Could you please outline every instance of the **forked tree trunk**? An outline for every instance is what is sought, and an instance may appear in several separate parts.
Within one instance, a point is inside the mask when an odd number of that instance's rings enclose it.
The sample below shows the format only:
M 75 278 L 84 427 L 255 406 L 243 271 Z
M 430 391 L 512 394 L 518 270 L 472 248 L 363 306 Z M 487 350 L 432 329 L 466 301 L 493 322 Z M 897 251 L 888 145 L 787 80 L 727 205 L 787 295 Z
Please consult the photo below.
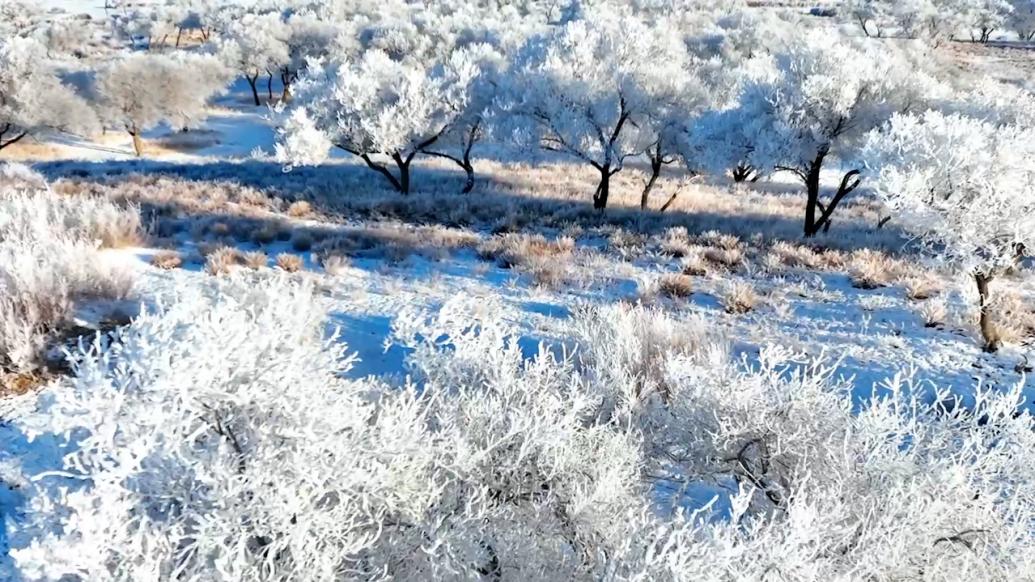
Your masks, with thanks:
M 739 183 L 747 181 L 754 182 L 758 180 L 759 175 L 751 165 L 745 164 L 739 164 L 732 169 L 731 174 L 734 182 Z
M 248 82 L 253 96 L 255 106 L 261 105 L 259 95 L 257 90 L 257 86 L 258 72 L 253 76 L 245 76 Z
M 871 33 L 869 32 L 867 20 L 862 17 L 858 17 L 859 23 L 863 32 L 866 37 L 871 37 Z
M 410 164 L 413 158 L 413 155 L 404 158 L 397 152 L 392 154 L 392 158 L 395 162 L 399 173 L 397 188 L 402 194 L 409 194 L 410 190 Z
M 462 194 L 467 194 L 471 192 L 475 184 L 475 177 L 473 164 L 470 159 L 469 150 L 466 151 L 464 157 L 460 158 L 447 154 L 430 150 L 427 150 L 423 152 L 434 157 L 439 157 L 451 160 L 461 168 L 465 173 L 465 184 L 461 191 Z
M 979 272 L 975 272 L 974 277 L 978 289 L 980 310 L 979 321 L 980 330 L 985 343 L 984 348 L 985 352 L 993 352 L 997 351 L 1001 343 L 999 336 L 991 319 L 989 284 L 993 279 L 992 275 Z
M 804 236 L 808 238 L 813 237 L 821 231 L 829 231 L 836 208 L 844 198 L 858 187 L 861 181 L 859 177 L 860 170 L 851 170 L 844 175 L 833 197 L 824 205 L 820 198 L 820 174 L 823 162 L 829 151 L 827 147 L 822 147 L 805 172 L 795 171 L 804 179 L 807 195 L 804 225 Z
M 481 121 L 473 123 L 466 133 L 466 140 L 463 144 L 463 149 L 460 156 L 453 155 L 445 152 L 440 152 L 429 148 L 429 146 L 437 141 L 437 136 L 426 142 L 426 145 L 422 145 L 421 151 L 425 154 L 450 160 L 459 166 L 465 173 L 465 184 L 461 191 L 462 195 L 472 192 L 475 182 L 474 167 L 471 159 L 473 147 L 478 140 Z
M 384 165 L 372 159 L 370 154 L 349 148 L 342 145 L 337 145 L 338 148 L 353 154 L 361 158 L 369 168 L 380 174 L 391 184 L 392 188 L 401 193 L 408 194 L 410 186 L 410 164 L 417 152 L 414 152 L 404 157 L 398 152 L 392 153 L 390 156 L 397 166 L 399 176 L 397 177 Z

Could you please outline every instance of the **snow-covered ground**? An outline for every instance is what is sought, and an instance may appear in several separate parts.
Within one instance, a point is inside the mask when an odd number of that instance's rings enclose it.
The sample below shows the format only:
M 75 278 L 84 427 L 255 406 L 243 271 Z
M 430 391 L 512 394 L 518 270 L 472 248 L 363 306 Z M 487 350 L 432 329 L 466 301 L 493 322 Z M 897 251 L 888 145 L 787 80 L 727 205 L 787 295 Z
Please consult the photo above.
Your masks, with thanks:
M 818 264 L 800 264 L 778 253 L 776 243 L 800 245 L 783 234 L 797 231 L 798 186 L 791 176 L 779 173 L 754 185 L 732 185 L 721 179 L 691 186 L 668 214 L 641 219 L 601 219 L 601 224 L 558 226 L 504 201 L 497 206 L 499 222 L 486 221 L 469 207 L 493 210 L 486 200 L 514 195 L 561 208 L 589 195 L 580 172 L 560 163 L 539 168 L 488 161 L 470 201 L 436 192 L 437 200 L 456 201 L 457 219 L 447 225 L 438 213 L 414 211 L 421 187 L 408 198 L 384 192 L 383 201 L 366 204 L 370 189 L 355 185 L 380 178 L 340 153 L 324 169 L 303 169 L 275 180 L 280 165 L 270 159 L 276 135 L 266 106 L 251 107 L 247 87 L 239 84 L 215 104 L 203 125 L 185 132 L 164 127 L 145 133 L 145 159 L 135 159 L 130 135 L 112 134 L 79 139 L 55 133 L 14 147 L 4 154 L 35 166 L 62 193 L 94 191 L 140 205 L 153 232 L 141 245 L 102 251 L 136 275 L 132 304 L 149 311 L 185 290 L 206 287 L 223 274 L 208 272 L 205 258 L 218 245 L 244 253 L 265 252 L 268 262 L 249 276 L 304 280 L 313 284 L 331 316 L 328 324 L 358 360 L 349 377 L 405 378 L 409 348 L 392 339 L 399 321 L 415 311 L 433 316 L 460 296 L 484 301 L 519 332 L 518 346 L 530 359 L 542 346 L 561 352 L 579 348 L 572 340 L 571 319 L 580 308 L 621 303 L 652 305 L 686 327 L 703 326 L 729 346 L 746 368 L 755 364 L 763 347 L 776 345 L 793 351 L 801 365 L 817 359 L 833 363 L 860 405 L 897 376 L 908 375 L 929 396 L 946 389 L 966 400 L 976 387 L 1010 388 L 1023 382 L 1026 407 L 1035 403 L 1035 379 L 1029 378 L 1030 336 L 1022 334 L 995 353 L 983 352 L 977 330 L 973 282 L 930 263 L 893 230 L 878 227 L 865 191 L 844 210 L 846 218 L 804 249 Z M 30 438 L 38 399 L 64 387 L 60 378 L 32 393 L 0 399 L 0 513 L 13 523 L 25 509 L 20 474 L 61 470 L 62 439 L 52 433 Z M 491 248 L 509 233 L 572 246 L 555 256 L 529 256 L 529 264 L 509 263 Z M 297 244 L 296 239 L 316 232 L 322 240 L 359 240 L 363 234 L 380 242 L 346 249 L 347 262 L 331 270 L 312 244 Z M 616 188 L 617 217 L 632 213 L 642 176 L 631 167 Z M 417 166 L 416 179 L 426 178 L 440 191 L 462 179 L 451 166 L 430 163 Z M 159 203 L 139 174 L 203 192 Z M 79 305 L 78 320 L 88 330 L 125 302 Z M 452 228 L 471 240 L 460 244 L 424 244 L 422 228 Z M 1028 304 L 1035 299 L 1035 282 L 1026 268 L 1010 280 L 1017 300 Z M 225 189 L 277 199 L 265 205 L 224 202 Z M 96 12 L 95 2 L 43 0 L 71 12 Z M 275 264 L 281 253 L 299 256 L 302 269 L 291 274 Z M 1000 78 L 1010 79 L 1013 64 L 976 59 Z M 667 193 L 686 187 L 682 175 L 663 177 L 657 191 Z M 251 235 L 274 221 L 288 236 L 265 240 Z M 172 269 L 156 266 L 158 256 L 174 251 L 184 263 Z M 0 581 L 12 566 L 5 556 L 6 533 L 0 528 Z M 738 219 L 767 226 L 754 237 L 736 229 Z M 858 253 L 870 241 L 879 241 L 880 258 Z M 418 239 L 413 249 L 393 238 L 399 230 Z M 837 186 L 838 167 L 822 175 L 826 187 Z M 293 212 L 291 201 L 312 202 L 313 211 Z M 665 245 L 672 240 L 693 250 L 687 257 Z M 918 279 L 932 287 L 928 294 L 909 288 Z M 227 235 L 246 220 L 251 233 Z M 171 217 L 178 227 L 165 233 L 162 220 Z M 515 216 L 524 222 L 514 227 L 504 221 Z M 699 227 L 714 223 L 715 234 Z M 585 217 L 585 208 L 570 211 Z

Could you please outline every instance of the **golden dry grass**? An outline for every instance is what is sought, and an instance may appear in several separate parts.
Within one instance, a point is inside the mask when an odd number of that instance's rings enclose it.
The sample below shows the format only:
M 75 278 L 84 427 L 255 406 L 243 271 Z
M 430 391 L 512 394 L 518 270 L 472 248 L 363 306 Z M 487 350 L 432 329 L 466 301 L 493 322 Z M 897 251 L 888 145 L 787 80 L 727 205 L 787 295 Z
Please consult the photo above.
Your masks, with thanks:
M 286 253 L 281 253 L 276 256 L 275 261 L 276 266 L 285 272 L 294 273 L 302 270 L 304 266 L 304 261 L 302 257 L 294 254 Z
M 657 283 L 658 292 L 665 296 L 675 298 L 685 298 L 690 297 L 693 293 L 693 281 L 690 276 L 682 274 L 666 274 L 661 277 Z
M 243 259 L 240 251 L 234 247 L 225 246 L 214 249 L 206 256 L 205 270 L 208 274 L 216 276 L 229 274 L 233 268 L 242 264 Z
M 181 266 L 183 261 L 179 252 L 166 250 L 167 251 L 161 251 L 152 256 L 150 262 L 152 265 L 158 268 L 168 270 L 177 268 Z

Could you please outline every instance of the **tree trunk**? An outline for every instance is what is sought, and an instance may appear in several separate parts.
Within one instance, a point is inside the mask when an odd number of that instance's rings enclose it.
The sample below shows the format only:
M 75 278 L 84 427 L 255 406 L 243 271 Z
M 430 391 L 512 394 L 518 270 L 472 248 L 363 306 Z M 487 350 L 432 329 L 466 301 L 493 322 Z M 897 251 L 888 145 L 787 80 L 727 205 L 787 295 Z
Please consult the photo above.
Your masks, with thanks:
M 410 163 L 412 160 L 412 155 L 404 159 L 398 152 L 392 154 L 392 157 L 396 164 L 399 171 L 398 186 L 398 190 L 405 195 L 409 194 L 410 182 L 410 172 L 409 174 Z
M 292 97 L 291 91 L 292 75 L 290 71 L 286 68 L 281 71 L 281 77 L 283 89 L 282 91 L 281 102 L 286 103 L 290 102 Z
M 758 175 L 756 174 L 754 178 L 750 177 L 754 169 L 752 166 L 745 164 L 738 164 L 731 172 L 734 182 L 739 183 L 749 180 L 753 182 L 758 180 Z
M 273 97 L 272 90 L 272 84 L 273 76 L 271 71 L 267 71 L 268 75 L 267 81 L 267 85 L 268 101 L 272 102 Z
M 598 186 L 593 198 L 593 209 L 602 210 L 606 209 L 609 193 L 609 182 L 612 174 L 609 165 L 605 165 L 600 168 L 601 178 Z
M 678 188 L 677 190 L 673 192 L 669 199 L 659 208 L 659 214 L 665 212 L 674 202 L 677 199 L 679 192 Z
M 821 148 L 816 157 L 811 163 L 805 176 L 805 183 L 807 195 L 804 224 L 804 236 L 809 239 L 818 233 L 819 226 L 816 222 L 816 212 L 819 206 L 820 184 L 820 172 L 822 168 L 822 164 L 827 152 L 826 148 Z
M 990 318 L 989 291 L 989 284 L 993 278 L 992 275 L 979 272 L 975 272 L 974 277 L 978 289 L 980 310 L 979 323 L 981 333 L 985 342 L 984 349 L 987 352 L 993 352 L 997 351 L 1001 343 L 1001 341 Z
M 182 28 L 178 28 L 178 30 L 175 44 L 175 48 L 179 48 L 182 34 Z
M 17 142 L 24 138 L 29 133 L 26 131 L 19 132 L 16 128 L 14 131 L 14 135 L 5 141 L 3 136 L 12 131 L 12 124 L 8 123 L 1 127 L 0 128 L 0 150 Z
M 138 131 L 129 131 L 132 138 L 133 146 L 136 156 L 138 157 L 142 156 L 143 150 L 143 143 Z
M 466 194 L 470 193 L 473 189 L 475 183 L 474 170 L 473 165 L 468 162 L 462 165 L 462 166 L 466 174 L 466 178 L 465 185 L 461 192 L 462 194 Z
M 640 206 L 641 210 L 646 210 L 648 206 L 648 199 L 651 191 L 660 175 L 663 163 L 661 156 L 651 156 L 650 160 L 651 166 L 651 173 L 647 182 L 646 183 L 641 195 Z
M 865 36 L 870 37 L 871 35 L 868 29 L 866 19 L 862 17 L 858 17 L 858 21 Z
M 261 105 L 259 95 L 257 90 L 257 86 L 258 72 L 253 76 L 245 76 L 248 82 L 253 96 L 255 106 Z

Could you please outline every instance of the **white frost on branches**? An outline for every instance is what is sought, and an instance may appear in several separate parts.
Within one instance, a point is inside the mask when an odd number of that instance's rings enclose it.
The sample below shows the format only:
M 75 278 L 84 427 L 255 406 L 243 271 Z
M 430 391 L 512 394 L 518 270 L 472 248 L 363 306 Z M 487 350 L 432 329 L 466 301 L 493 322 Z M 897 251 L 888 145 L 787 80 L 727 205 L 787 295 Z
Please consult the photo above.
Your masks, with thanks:
M 774 57 L 763 56 L 745 63 L 745 77 L 736 106 L 702 116 L 691 139 L 692 155 L 716 170 L 747 164 L 766 173 L 784 169 L 796 175 L 807 189 L 804 236 L 813 236 L 829 225 L 838 204 L 858 185 L 857 170 L 849 168 L 834 195 L 825 201 L 820 200 L 819 176 L 829 158 L 848 162 L 866 132 L 886 121 L 895 112 L 922 103 L 939 89 L 938 83 L 919 69 L 910 45 L 894 50 L 876 41 L 840 39 L 835 35 L 816 35 L 802 39 Z
M 1035 145 L 1029 129 L 1015 125 L 1004 126 L 959 115 L 930 111 L 920 115 L 896 115 L 884 130 L 871 134 L 865 154 L 868 166 L 874 168 L 873 186 L 882 199 L 904 224 L 932 244 L 939 256 L 969 272 L 999 272 L 1015 264 L 1019 246 L 1035 250 Z
M 1035 147 L 1029 127 L 999 124 L 954 114 L 929 111 L 921 115 L 896 115 L 882 131 L 872 133 L 865 153 L 868 165 L 875 171 L 875 188 L 891 211 L 942 260 L 973 276 L 977 284 L 980 302 L 980 324 L 986 350 L 995 351 L 1001 341 L 989 318 L 989 282 L 1019 261 L 1035 247 Z
M 519 143 L 562 153 L 591 165 L 600 173 L 600 181 L 593 198 L 595 208 L 605 208 L 608 202 L 610 177 L 621 170 L 629 157 L 641 154 L 657 141 L 668 119 L 667 106 L 679 102 L 691 89 L 689 58 L 681 37 L 661 27 L 653 27 L 636 16 L 615 9 L 596 11 L 582 19 L 574 20 L 546 35 L 532 38 L 516 57 L 510 80 L 510 97 L 502 114 L 510 132 Z
M 368 166 L 380 173 L 399 191 L 408 193 L 410 185 L 410 164 L 417 155 L 434 144 L 468 115 L 473 83 L 480 75 L 479 47 L 475 45 L 457 50 L 446 60 L 394 59 L 382 50 L 374 49 L 364 52 L 355 60 L 327 65 L 312 63 L 297 83 L 295 101 L 288 120 L 279 132 L 280 139 L 276 149 L 278 160 L 287 164 L 320 162 L 328 155 L 327 143 L 362 158 Z M 397 176 L 372 156 L 379 155 L 390 157 L 397 169 Z M 313 131 L 321 132 L 324 137 L 319 139 Z
M 290 282 L 230 281 L 177 296 L 166 309 L 141 316 L 110 344 L 83 345 L 72 381 L 48 393 L 42 412 L 19 427 L 29 433 L 75 436 L 61 472 L 29 477 L 27 516 L 14 525 L 11 555 L 27 580 L 54 580 L 66 575 L 105 580 L 485 579 L 575 580 L 592 579 L 636 580 L 763 579 L 777 569 L 790 579 L 958 577 L 1017 578 L 1034 566 L 1030 525 L 1035 515 L 1035 436 L 1030 415 L 1017 412 L 1020 390 L 979 391 L 969 409 L 940 396 L 926 405 L 918 387 L 897 376 L 859 410 L 831 367 L 794 365 L 781 350 L 765 349 L 756 365 L 729 363 L 707 334 L 648 309 L 618 305 L 576 314 L 572 335 L 587 353 L 579 363 L 544 346 L 529 360 L 497 306 L 462 296 L 448 302 L 436 317 L 401 316 L 395 339 L 412 350 L 407 362 L 413 381 L 398 387 L 378 379 L 345 380 L 352 359 L 324 326 L 324 310 L 310 288 Z
M 230 78 L 224 65 L 214 56 L 177 53 L 170 55 L 151 53 L 133 53 L 109 65 L 98 73 L 96 87 L 101 115 L 105 122 L 127 132 L 133 139 L 137 155 L 141 155 L 140 134 L 164 122 L 175 129 L 194 127 L 205 117 L 208 101 L 228 85 Z
M 97 128 L 96 116 L 87 104 L 72 88 L 61 81 L 46 54 L 46 49 L 35 40 L 13 37 L 0 41 L 0 149 L 17 142 L 26 136 L 47 129 L 57 129 L 77 133 L 90 133 Z

